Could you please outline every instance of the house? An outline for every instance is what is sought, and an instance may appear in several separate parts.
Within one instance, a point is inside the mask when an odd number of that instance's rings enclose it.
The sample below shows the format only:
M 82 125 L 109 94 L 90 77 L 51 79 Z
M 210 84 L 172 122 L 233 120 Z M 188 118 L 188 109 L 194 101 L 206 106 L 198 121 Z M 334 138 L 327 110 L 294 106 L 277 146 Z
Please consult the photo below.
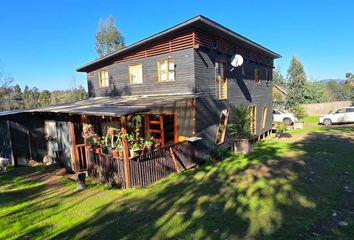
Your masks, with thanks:
M 261 137 L 269 134 L 272 123 L 272 80 L 273 60 L 281 56 L 262 46 L 203 16 L 198 16 L 80 67 L 76 71 L 87 73 L 89 99 L 82 102 L 17 112 L 0 114 L 3 122 L 0 126 L 0 132 L 10 130 L 11 135 L 8 142 L 12 144 L 12 153 L 15 163 L 22 164 L 28 159 L 48 155 L 59 158 L 66 167 L 75 171 L 87 170 L 88 161 L 94 159 L 95 164 L 99 164 L 104 170 L 111 169 L 122 173 L 125 186 L 138 185 L 147 185 L 168 172 L 191 164 L 184 162 L 179 158 L 191 160 L 191 156 L 195 156 L 204 152 L 214 144 L 230 147 L 233 140 L 227 136 L 227 124 L 230 106 L 236 104 L 249 104 L 252 117 L 252 133 Z M 88 153 L 85 141 L 81 135 L 83 124 L 90 123 L 99 135 L 103 136 L 109 127 L 119 128 L 123 132 L 127 132 L 127 123 L 137 114 L 143 118 L 141 137 L 152 136 L 161 150 L 133 159 L 127 155 L 128 143 L 123 139 L 124 154 L 118 162 L 112 159 Z M 232 66 L 231 62 L 236 53 L 244 60 L 242 66 Z M 149 168 L 142 169 L 142 162 L 158 158 Z M 185 149 L 193 147 L 193 155 Z M 140 175 L 135 180 L 132 175 Z M 166 159 L 172 160 L 167 164 Z

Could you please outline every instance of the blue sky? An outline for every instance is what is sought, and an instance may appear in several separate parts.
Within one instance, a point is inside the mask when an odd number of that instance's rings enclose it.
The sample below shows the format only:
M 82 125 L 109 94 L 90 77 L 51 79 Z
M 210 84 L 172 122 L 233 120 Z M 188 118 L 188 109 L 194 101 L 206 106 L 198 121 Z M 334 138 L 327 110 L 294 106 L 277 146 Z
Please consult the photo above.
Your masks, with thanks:
M 293 53 L 304 63 L 306 73 L 310 79 L 343 78 L 346 72 L 354 72 L 354 1 L 350 0 L 332 1 L 328 0 L 266 1 L 211 1 L 207 0 L 157 1 L 128 1 L 104 0 L 99 1 L 79 0 L 41 1 L 43 0 L 29 1 L 12 0 L 0 2 L 0 68 L 14 77 L 15 82 L 22 86 L 27 85 L 31 87 L 36 86 L 40 89 L 67 89 L 72 86 L 74 79 L 77 84 L 86 85 L 86 74 L 74 72 L 76 68 L 96 58 L 94 34 L 98 29 L 99 19 L 112 14 L 116 21 L 117 26 L 126 38 L 126 43 L 130 44 L 198 15 L 203 15 L 247 37 L 268 48 L 281 54 L 283 58 L 276 61 L 275 65 L 279 65 L 281 69 L 285 74 Z

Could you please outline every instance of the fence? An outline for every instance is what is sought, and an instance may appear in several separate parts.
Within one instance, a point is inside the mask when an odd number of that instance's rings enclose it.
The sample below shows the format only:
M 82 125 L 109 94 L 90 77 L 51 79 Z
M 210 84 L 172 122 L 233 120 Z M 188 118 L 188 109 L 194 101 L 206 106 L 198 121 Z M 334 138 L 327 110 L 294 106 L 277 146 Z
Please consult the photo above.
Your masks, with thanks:
M 144 187 L 153 183 L 162 178 L 166 177 L 172 173 L 191 168 L 195 165 L 195 159 L 194 148 L 190 142 L 180 142 L 170 146 L 164 147 L 151 152 L 149 152 L 137 157 L 129 159 L 130 173 L 130 181 L 132 187 Z M 120 158 L 114 158 L 108 155 L 97 153 L 90 151 L 89 156 L 88 173 L 90 177 L 106 183 L 112 183 L 125 189 L 124 160 Z
M 314 104 L 305 104 L 303 105 L 305 109 L 306 114 L 312 116 L 318 116 L 326 114 L 330 112 L 339 108 L 347 107 L 352 106 L 352 101 L 339 101 L 337 102 L 318 103 Z

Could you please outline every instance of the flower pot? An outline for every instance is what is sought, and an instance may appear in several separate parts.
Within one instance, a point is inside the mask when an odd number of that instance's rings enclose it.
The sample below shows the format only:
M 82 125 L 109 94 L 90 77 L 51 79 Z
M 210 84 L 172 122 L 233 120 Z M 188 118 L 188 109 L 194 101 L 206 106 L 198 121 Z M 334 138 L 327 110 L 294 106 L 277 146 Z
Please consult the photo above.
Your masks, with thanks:
M 293 124 L 293 128 L 296 129 L 303 129 L 304 127 L 304 122 L 294 122 Z
M 119 153 L 118 150 L 114 150 L 112 151 L 112 155 L 114 158 L 118 158 L 119 157 Z
M 246 154 L 250 153 L 254 151 L 254 143 L 253 139 L 236 139 L 234 143 L 234 152 L 237 153 L 241 153 Z

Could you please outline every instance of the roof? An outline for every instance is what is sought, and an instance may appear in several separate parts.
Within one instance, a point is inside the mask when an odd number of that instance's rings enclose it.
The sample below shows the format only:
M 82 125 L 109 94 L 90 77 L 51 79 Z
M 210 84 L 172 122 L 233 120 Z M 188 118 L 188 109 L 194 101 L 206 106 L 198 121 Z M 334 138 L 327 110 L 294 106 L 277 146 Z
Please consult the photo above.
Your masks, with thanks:
M 273 86 L 276 88 L 285 95 L 287 95 L 287 91 L 280 86 L 273 83 Z
M 165 94 L 163 95 L 153 95 L 135 96 L 100 98 L 92 98 L 74 103 L 51 106 L 36 109 L 26 110 L 19 110 L 4 112 L 0 112 L 0 117 L 5 116 L 22 113 L 54 113 L 81 114 L 100 116 L 106 116 L 117 117 L 128 114 L 146 111 L 156 107 L 160 107 L 164 105 L 171 104 L 181 101 L 195 98 L 194 94 L 175 94 L 173 95 Z
M 111 59 L 111 58 L 116 57 L 123 54 L 135 49 L 147 43 L 177 31 L 191 27 L 195 27 L 215 34 L 231 40 L 236 40 L 242 46 L 249 47 L 253 47 L 264 54 L 275 59 L 282 57 L 278 53 L 274 52 L 247 38 L 217 23 L 212 20 L 200 15 L 186 21 L 172 27 L 142 40 L 128 46 L 120 50 L 114 52 L 110 54 L 95 60 L 76 69 L 76 70 L 80 72 L 84 72 L 91 67 L 95 65 Z

